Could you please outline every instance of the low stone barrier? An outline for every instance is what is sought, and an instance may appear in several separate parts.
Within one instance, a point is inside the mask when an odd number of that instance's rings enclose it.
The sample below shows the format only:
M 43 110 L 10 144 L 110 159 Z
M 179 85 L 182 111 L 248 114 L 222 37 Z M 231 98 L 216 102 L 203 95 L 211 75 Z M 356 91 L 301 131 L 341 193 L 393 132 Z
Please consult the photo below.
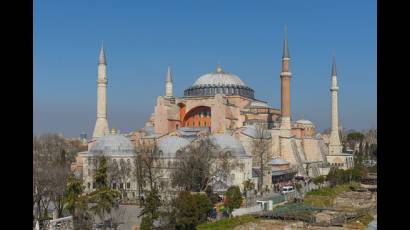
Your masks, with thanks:
M 262 209 L 260 205 L 256 205 L 251 207 L 246 208 L 242 208 L 236 209 L 232 212 L 232 216 L 239 216 L 243 215 L 257 212 L 262 211 Z

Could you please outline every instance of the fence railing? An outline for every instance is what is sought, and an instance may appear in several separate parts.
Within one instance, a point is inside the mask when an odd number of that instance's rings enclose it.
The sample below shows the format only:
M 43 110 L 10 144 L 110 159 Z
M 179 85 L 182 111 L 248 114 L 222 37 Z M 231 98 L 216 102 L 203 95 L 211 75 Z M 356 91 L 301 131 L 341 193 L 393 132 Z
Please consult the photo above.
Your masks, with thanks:
M 40 229 L 49 230 L 72 230 L 74 229 L 73 218 L 72 216 L 67 216 L 69 217 L 65 217 L 56 219 L 48 220 L 43 222 L 43 227 Z

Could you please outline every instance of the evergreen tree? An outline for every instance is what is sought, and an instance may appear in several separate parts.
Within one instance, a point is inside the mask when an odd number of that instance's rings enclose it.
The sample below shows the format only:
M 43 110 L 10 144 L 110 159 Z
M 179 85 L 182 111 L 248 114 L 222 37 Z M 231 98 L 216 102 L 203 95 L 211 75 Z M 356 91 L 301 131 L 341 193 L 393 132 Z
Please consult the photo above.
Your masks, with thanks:
M 243 200 L 239 187 L 237 186 L 231 186 L 227 191 L 225 195 L 226 195 L 226 198 L 224 203 L 226 208 L 228 209 L 229 213 L 232 213 L 233 210 L 238 208 L 240 207 L 242 203 L 242 198 Z
M 176 217 L 177 229 L 186 230 L 191 229 L 195 229 L 195 227 L 198 223 L 199 210 L 196 206 L 196 200 L 194 196 L 190 194 L 191 193 L 187 191 L 183 191 L 178 194 L 178 196 L 176 200 Z
M 103 155 L 99 160 L 98 169 L 97 167 L 95 180 L 96 182 L 96 190 L 89 194 L 89 201 L 94 204 L 90 209 L 99 217 L 101 221 L 105 221 L 105 215 L 111 213 L 112 208 L 118 208 L 119 203 L 121 195 L 119 192 L 114 190 L 109 187 L 107 173 L 107 160 Z
M 198 209 L 198 224 L 203 223 L 207 221 L 207 217 L 211 210 L 213 206 L 211 200 L 204 194 L 196 194 L 195 196 L 196 206 Z
M 104 156 L 99 159 L 99 164 L 97 169 L 95 178 L 96 188 L 99 189 L 106 187 L 108 187 L 107 170 L 107 160 Z
M 152 190 L 149 193 L 147 197 L 144 201 L 142 205 L 143 205 L 143 208 L 141 212 L 140 216 L 143 216 L 144 222 L 144 229 L 150 229 L 149 226 L 153 226 L 154 221 L 160 217 L 159 213 L 159 209 L 161 206 L 161 199 L 159 193 L 159 192 L 156 186 L 154 186 Z M 142 227 L 141 225 L 141 229 L 143 229 Z
M 84 186 L 82 185 L 83 183 L 81 179 L 78 179 L 71 175 L 68 179 L 67 190 L 64 199 L 64 210 L 66 210 L 73 216 L 74 228 L 76 230 L 91 230 L 92 228 L 93 219 L 88 209 L 88 199 L 87 195 L 83 195 Z
M 80 199 L 84 189 L 84 187 L 81 180 L 76 178 L 72 176 L 71 175 L 68 179 L 67 191 L 65 197 L 65 210 L 67 210 L 73 217 L 76 213 L 76 208 L 81 205 L 80 201 L 82 200 Z
M 363 146 L 362 140 L 359 145 L 359 151 L 361 155 L 364 155 Z

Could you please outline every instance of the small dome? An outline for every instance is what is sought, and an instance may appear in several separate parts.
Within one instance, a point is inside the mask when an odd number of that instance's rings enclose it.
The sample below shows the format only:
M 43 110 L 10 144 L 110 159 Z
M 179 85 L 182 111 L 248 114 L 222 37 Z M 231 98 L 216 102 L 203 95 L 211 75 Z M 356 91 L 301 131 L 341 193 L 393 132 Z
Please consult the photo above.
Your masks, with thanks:
M 110 134 L 101 137 L 97 139 L 96 143 L 93 145 L 89 151 L 90 154 L 101 155 L 108 155 L 106 156 L 115 155 L 130 155 L 134 154 L 134 146 L 130 140 L 124 136 L 120 134 Z
M 289 162 L 285 160 L 277 158 L 272 160 L 268 163 L 271 165 L 280 165 L 289 164 Z
M 266 102 L 260 101 L 252 101 L 248 106 L 252 108 L 270 108 L 270 107 Z
M 191 143 L 187 140 L 183 138 L 176 136 L 169 136 L 159 141 L 158 146 L 159 150 L 163 152 L 163 156 L 169 158 L 173 158 L 176 156 L 176 152 L 181 149 L 185 147 Z
M 225 134 L 215 134 L 210 137 L 211 141 L 217 145 L 222 149 L 228 151 L 230 151 L 233 156 L 248 156 L 243 146 L 240 141 L 239 141 L 232 136 Z
M 297 120 L 296 123 L 300 124 L 309 125 L 313 125 L 313 123 L 311 121 L 302 119 L 301 120 Z

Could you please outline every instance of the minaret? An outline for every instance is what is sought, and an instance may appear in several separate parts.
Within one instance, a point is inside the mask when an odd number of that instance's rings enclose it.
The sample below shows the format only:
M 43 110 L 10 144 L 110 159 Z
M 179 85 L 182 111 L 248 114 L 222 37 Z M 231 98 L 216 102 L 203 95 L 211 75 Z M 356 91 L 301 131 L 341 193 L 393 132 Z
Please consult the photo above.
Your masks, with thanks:
M 331 92 L 332 101 L 331 122 L 331 131 L 329 143 L 329 155 L 337 155 L 341 153 L 342 151 L 342 147 L 340 141 L 338 123 L 338 89 L 336 73 L 336 66 L 335 57 L 333 57 L 332 72 L 332 81 L 330 90 Z
M 165 96 L 168 97 L 173 97 L 173 82 L 172 77 L 171 68 L 169 65 L 168 68 L 166 79 L 166 92 Z
M 109 133 L 108 122 L 107 123 L 106 102 L 107 85 L 106 72 L 106 61 L 103 44 L 102 45 L 99 56 L 98 69 L 97 92 L 97 117 L 95 126 L 93 134 L 92 140 L 96 140 L 96 139 Z
M 290 103 L 290 80 L 292 75 L 290 71 L 289 65 L 290 59 L 288 45 L 287 32 L 287 28 L 285 25 L 285 36 L 283 49 L 282 66 L 282 71 L 280 75 L 281 79 L 281 129 L 288 130 L 292 129 L 291 128 Z

